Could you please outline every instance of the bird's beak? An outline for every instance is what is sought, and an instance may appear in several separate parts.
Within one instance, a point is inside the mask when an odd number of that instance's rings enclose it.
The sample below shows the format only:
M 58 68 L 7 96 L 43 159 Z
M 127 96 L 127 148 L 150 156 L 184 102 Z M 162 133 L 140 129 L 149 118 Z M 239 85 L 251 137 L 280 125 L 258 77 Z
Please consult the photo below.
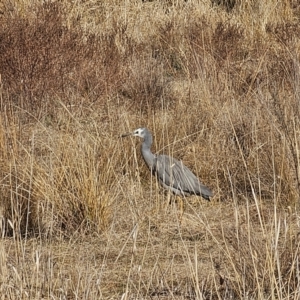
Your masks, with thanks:
M 131 132 L 128 133 L 125 133 L 121 135 L 122 139 L 124 137 L 126 137 L 134 134 Z

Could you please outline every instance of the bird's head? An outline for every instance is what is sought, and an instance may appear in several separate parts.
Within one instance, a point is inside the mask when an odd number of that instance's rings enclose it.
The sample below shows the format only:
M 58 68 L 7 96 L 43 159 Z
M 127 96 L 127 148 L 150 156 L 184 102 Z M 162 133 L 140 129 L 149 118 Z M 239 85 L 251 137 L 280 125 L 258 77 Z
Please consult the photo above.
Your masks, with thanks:
M 122 134 L 121 137 L 132 136 L 136 136 L 141 138 L 145 138 L 145 137 L 148 133 L 148 132 L 147 128 L 137 128 L 139 129 L 135 129 L 133 132 Z
M 147 130 L 146 128 L 139 128 L 135 130 L 134 130 L 132 134 L 134 136 L 141 137 L 139 138 L 144 138 L 146 136 Z

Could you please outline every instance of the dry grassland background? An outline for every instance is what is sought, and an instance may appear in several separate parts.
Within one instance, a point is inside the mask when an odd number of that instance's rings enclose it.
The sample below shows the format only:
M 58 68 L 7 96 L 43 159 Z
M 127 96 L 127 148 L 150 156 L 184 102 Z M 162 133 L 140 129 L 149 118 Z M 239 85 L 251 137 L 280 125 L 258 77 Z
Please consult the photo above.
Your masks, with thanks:
M 300 119 L 300 2 L 296 0 L 234 1 L 187 0 L 119 1 L 71 1 L 5 0 L 0 2 L 0 180 L 1 188 L 0 211 L 0 299 L 300 299 L 299 265 Z M 140 155 L 140 140 L 132 138 L 120 139 L 119 135 L 142 126 L 148 127 L 154 135 L 153 151 L 172 155 L 181 160 L 215 193 L 210 202 L 194 197 L 179 199 L 165 192 L 150 175 Z

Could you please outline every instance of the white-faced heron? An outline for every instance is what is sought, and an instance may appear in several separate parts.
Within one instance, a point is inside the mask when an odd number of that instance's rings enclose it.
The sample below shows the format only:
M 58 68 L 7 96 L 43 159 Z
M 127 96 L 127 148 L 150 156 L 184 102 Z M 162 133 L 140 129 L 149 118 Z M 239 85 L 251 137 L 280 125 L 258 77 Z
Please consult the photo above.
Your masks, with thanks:
M 210 189 L 203 185 L 193 173 L 180 161 L 172 157 L 165 155 L 154 155 L 151 151 L 152 140 L 152 135 L 147 128 L 139 128 L 130 133 L 122 134 L 122 138 L 131 135 L 132 136 L 136 136 L 144 139 L 141 148 L 142 155 L 146 163 L 149 168 L 156 176 L 163 187 L 172 191 L 174 194 L 183 196 L 194 195 L 202 196 L 205 199 L 209 201 L 213 195 Z

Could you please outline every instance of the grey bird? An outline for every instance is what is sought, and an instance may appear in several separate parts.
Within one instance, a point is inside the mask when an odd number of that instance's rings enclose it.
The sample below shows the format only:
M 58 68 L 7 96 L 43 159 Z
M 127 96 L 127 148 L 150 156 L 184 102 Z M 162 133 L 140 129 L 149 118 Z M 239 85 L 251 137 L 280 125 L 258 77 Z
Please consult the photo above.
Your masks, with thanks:
M 205 199 L 209 201 L 213 195 L 210 189 L 202 184 L 192 171 L 185 166 L 182 162 L 172 157 L 165 155 L 156 155 L 151 152 L 151 147 L 153 140 L 152 135 L 147 128 L 139 128 L 130 133 L 122 134 L 121 137 L 132 136 L 136 136 L 142 138 L 143 142 L 141 148 L 141 152 L 145 162 L 151 171 L 158 179 L 161 185 L 165 188 L 173 192 L 174 194 L 183 196 L 194 195 L 202 196 Z

